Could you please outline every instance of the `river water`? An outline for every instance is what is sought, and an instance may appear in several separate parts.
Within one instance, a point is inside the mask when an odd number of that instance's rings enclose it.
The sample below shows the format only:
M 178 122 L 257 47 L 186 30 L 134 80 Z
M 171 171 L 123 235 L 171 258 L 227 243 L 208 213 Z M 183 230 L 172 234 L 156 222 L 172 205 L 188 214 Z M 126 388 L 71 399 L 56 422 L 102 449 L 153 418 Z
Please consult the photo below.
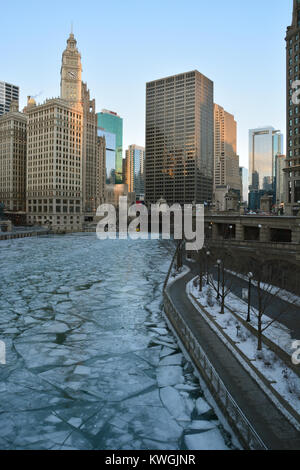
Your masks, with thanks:
M 0 449 L 165 449 L 222 448 L 231 447 L 230 436 L 224 430 L 213 411 L 203 397 L 203 393 L 190 365 L 183 357 L 172 334 L 168 330 L 162 314 L 162 287 L 174 249 L 172 242 L 164 241 L 98 240 L 93 233 L 2 241 L 0 247 L 0 339 L 6 344 L 6 365 L 0 365 Z

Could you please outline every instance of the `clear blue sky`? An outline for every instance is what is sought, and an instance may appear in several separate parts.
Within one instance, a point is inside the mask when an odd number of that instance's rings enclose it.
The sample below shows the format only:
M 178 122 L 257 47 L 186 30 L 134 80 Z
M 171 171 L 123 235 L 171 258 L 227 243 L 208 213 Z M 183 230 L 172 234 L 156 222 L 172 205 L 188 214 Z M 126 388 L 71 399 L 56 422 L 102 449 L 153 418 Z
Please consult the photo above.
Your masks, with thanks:
M 37 99 L 41 103 L 45 98 L 59 95 L 61 57 L 72 22 L 83 62 L 83 80 L 87 82 L 99 110 L 106 108 L 116 111 L 124 118 L 124 144 L 144 145 L 145 83 L 158 78 L 191 70 L 197 69 L 215 82 L 215 102 L 234 114 L 238 124 L 238 151 L 243 166 L 248 166 L 248 129 L 265 125 L 271 125 L 285 132 L 285 33 L 292 16 L 292 0 L 184 0 L 60 0 L 44 1 L 30 0 L 26 1 L 14 0 L 13 5 L 9 2 L 1 2 L 0 56 L 0 79 L 21 86 L 21 108 L 25 105 L 27 95 L 39 95 Z

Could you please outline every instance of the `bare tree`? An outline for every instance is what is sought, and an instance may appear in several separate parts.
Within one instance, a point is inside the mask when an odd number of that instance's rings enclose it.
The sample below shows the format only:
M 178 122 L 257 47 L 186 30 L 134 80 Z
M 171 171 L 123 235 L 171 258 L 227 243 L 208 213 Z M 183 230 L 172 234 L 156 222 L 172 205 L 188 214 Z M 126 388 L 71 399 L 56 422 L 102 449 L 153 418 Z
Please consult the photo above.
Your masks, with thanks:
M 199 276 L 198 275 L 199 281 L 199 292 L 202 292 L 203 288 L 204 269 L 204 259 L 203 250 L 200 250 L 197 254 L 197 260 Z
M 250 305 L 251 312 L 257 319 L 257 337 L 258 341 L 257 346 L 258 351 L 262 350 L 263 343 L 262 341 L 264 332 L 290 310 L 291 306 L 297 305 L 297 298 L 291 294 L 286 293 L 285 301 L 282 302 L 282 295 L 283 289 L 281 283 L 282 277 L 280 274 L 280 260 L 268 257 L 262 252 L 257 252 L 255 256 L 250 256 L 244 260 L 243 267 L 244 271 L 251 273 L 252 281 L 252 288 L 255 292 L 257 297 L 257 306 Z M 277 313 L 271 319 L 268 315 L 272 306 Z
M 220 313 L 224 315 L 225 309 L 225 301 L 228 295 L 232 292 L 232 288 L 235 281 L 235 277 L 229 274 L 227 270 L 233 268 L 235 264 L 235 258 L 231 250 L 223 246 L 213 249 L 210 248 L 209 253 L 209 257 L 217 267 L 217 274 L 216 279 L 213 272 L 207 272 L 207 276 L 210 284 L 217 294 L 217 299 L 220 300 L 221 305 L 221 309 Z

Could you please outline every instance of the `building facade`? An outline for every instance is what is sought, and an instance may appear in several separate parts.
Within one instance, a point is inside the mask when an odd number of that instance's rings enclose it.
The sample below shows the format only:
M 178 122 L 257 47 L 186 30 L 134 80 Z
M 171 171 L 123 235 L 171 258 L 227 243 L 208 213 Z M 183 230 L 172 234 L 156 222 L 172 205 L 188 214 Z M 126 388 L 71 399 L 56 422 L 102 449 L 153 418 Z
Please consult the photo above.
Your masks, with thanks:
M 0 116 L 0 202 L 4 203 L 6 210 L 16 212 L 25 211 L 26 203 L 26 173 L 27 117 L 18 111 L 18 101 L 11 103 L 10 111 Z
M 146 203 L 155 203 L 159 200 L 164 199 L 170 204 L 175 203 L 207 203 L 212 202 L 214 169 L 214 121 L 213 82 L 196 70 L 147 83 L 146 88 L 146 146 L 145 169 L 145 197 Z
M 107 184 L 121 184 L 123 181 L 123 170 L 122 166 L 123 156 L 123 119 L 115 112 L 103 109 L 101 113 L 97 113 L 98 136 L 106 138 L 106 157 L 107 173 L 106 180 Z
M 249 130 L 249 192 L 253 195 L 251 195 L 250 201 L 258 200 L 254 193 L 258 194 L 260 197 L 265 194 L 273 195 L 273 203 L 276 204 L 276 158 L 277 154 L 282 154 L 283 146 L 283 135 L 272 127 L 267 127 L 263 128 L 253 129 Z M 251 203 L 250 205 L 250 209 L 256 209 Z
M 79 109 L 73 109 L 65 100 L 58 99 L 50 100 L 38 106 L 27 107 L 28 123 L 27 168 L 27 206 L 28 222 L 32 224 L 50 225 L 56 228 L 62 227 L 64 229 L 76 230 L 80 228 L 83 222 L 83 162 L 82 158 L 83 134 L 83 112 Z
M 130 145 L 126 151 L 125 168 L 125 178 L 124 183 L 128 185 L 128 192 L 135 192 L 137 200 L 144 200 L 145 195 L 144 180 L 144 174 L 145 152 L 145 148 L 135 145 Z
M 286 93 L 287 136 L 287 152 L 286 185 L 286 195 L 285 199 L 286 205 L 286 211 L 291 215 L 297 215 L 300 210 L 300 104 L 293 103 L 293 93 L 296 91 L 292 84 L 300 78 L 300 0 L 294 0 L 293 5 L 292 25 L 287 28 L 286 39 L 286 82 L 287 86 Z
M 248 204 L 248 190 L 249 182 L 248 169 L 244 168 L 245 167 L 241 167 L 239 168 L 241 187 L 241 201 L 243 202 L 247 202 Z
M 275 179 L 276 185 L 276 204 L 279 205 L 284 205 L 286 192 L 285 181 L 285 173 L 284 171 L 286 167 L 286 157 L 285 155 L 277 154 L 276 157 Z
M 5 82 L 4 81 L 0 81 L 0 116 L 10 111 L 10 106 L 12 102 L 13 101 L 19 103 L 19 87 L 16 86 Z
M 231 189 L 238 191 L 240 191 L 239 159 L 237 152 L 237 124 L 233 115 L 224 110 L 225 109 L 215 103 L 214 108 L 214 186 L 226 185 Z
M 103 169 L 99 160 L 106 157 L 103 151 L 103 141 L 99 140 L 97 134 L 97 120 L 95 110 L 95 101 L 90 99 L 90 95 L 86 85 L 81 81 L 81 58 L 74 35 L 70 34 L 67 45 L 62 57 L 61 80 L 61 97 L 49 100 L 37 106 L 34 100 L 30 100 L 25 110 L 28 117 L 27 162 L 27 210 L 29 223 L 53 226 L 53 228 L 71 231 L 81 229 L 85 216 L 95 215 L 97 206 L 103 197 L 104 191 Z

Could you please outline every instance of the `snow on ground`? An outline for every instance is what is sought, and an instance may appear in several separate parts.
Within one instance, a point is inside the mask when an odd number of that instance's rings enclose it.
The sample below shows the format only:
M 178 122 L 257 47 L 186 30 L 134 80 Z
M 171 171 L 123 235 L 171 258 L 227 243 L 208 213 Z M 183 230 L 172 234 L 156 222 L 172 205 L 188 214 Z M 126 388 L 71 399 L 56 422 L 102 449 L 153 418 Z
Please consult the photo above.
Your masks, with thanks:
M 178 269 L 180 270 L 176 270 L 176 269 L 173 265 L 173 268 L 168 281 L 168 287 L 169 287 L 176 281 L 183 277 L 190 272 L 190 268 L 185 265 Z
M 290 303 L 294 305 L 296 305 L 300 307 L 300 297 L 290 292 L 280 288 L 280 295 L 281 299 Z M 266 290 L 272 294 L 278 294 L 279 288 L 265 283 L 261 283 L 261 285 L 262 289 Z M 226 269 L 226 271 L 241 279 L 242 279 L 248 282 L 249 281 L 248 277 L 239 273 Z M 252 280 L 253 285 L 257 285 L 257 281 Z
M 218 430 L 213 429 L 208 431 L 197 434 L 186 435 L 185 440 L 188 450 L 228 450 L 228 448 L 225 444 L 223 439 Z
M 162 288 L 174 249 L 172 242 L 161 241 L 99 240 L 92 234 L 78 234 L 67 236 L 55 236 L 32 239 L 1 241 L 0 274 L 5 281 L 0 284 L 0 339 L 6 342 L 7 364 L 0 367 L 0 449 L 163 449 L 177 450 L 186 448 L 185 435 L 206 430 L 211 426 L 216 432 L 205 441 L 208 448 L 218 446 L 221 439 L 225 445 L 222 426 L 215 416 L 199 416 L 195 403 L 204 396 L 198 379 L 191 373 L 174 337 L 169 331 L 162 315 Z
M 257 338 L 248 330 L 226 309 L 224 314 L 220 314 L 220 304 L 215 298 L 215 293 L 210 286 L 204 286 L 203 291 L 199 293 L 199 288 L 194 286 L 194 279 L 187 284 L 187 292 L 194 304 L 206 319 L 207 318 L 200 308 L 192 299 L 191 294 L 196 298 L 209 314 L 213 315 L 214 319 L 222 328 L 225 334 L 229 336 L 235 342 L 238 349 L 246 355 L 248 359 L 252 361 L 253 365 L 272 383 L 272 387 L 300 414 L 300 388 L 299 377 L 282 361 L 269 349 L 264 344 L 263 351 L 257 351 Z M 245 307 L 245 303 L 230 293 L 226 299 L 226 303 L 236 312 L 241 313 Z M 283 339 L 278 343 L 282 344 L 286 338 L 287 332 L 283 331 Z M 277 333 L 281 334 L 282 330 L 275 327 Z M 226 341 L 223 335 L 219 332 L 219 336 Z

